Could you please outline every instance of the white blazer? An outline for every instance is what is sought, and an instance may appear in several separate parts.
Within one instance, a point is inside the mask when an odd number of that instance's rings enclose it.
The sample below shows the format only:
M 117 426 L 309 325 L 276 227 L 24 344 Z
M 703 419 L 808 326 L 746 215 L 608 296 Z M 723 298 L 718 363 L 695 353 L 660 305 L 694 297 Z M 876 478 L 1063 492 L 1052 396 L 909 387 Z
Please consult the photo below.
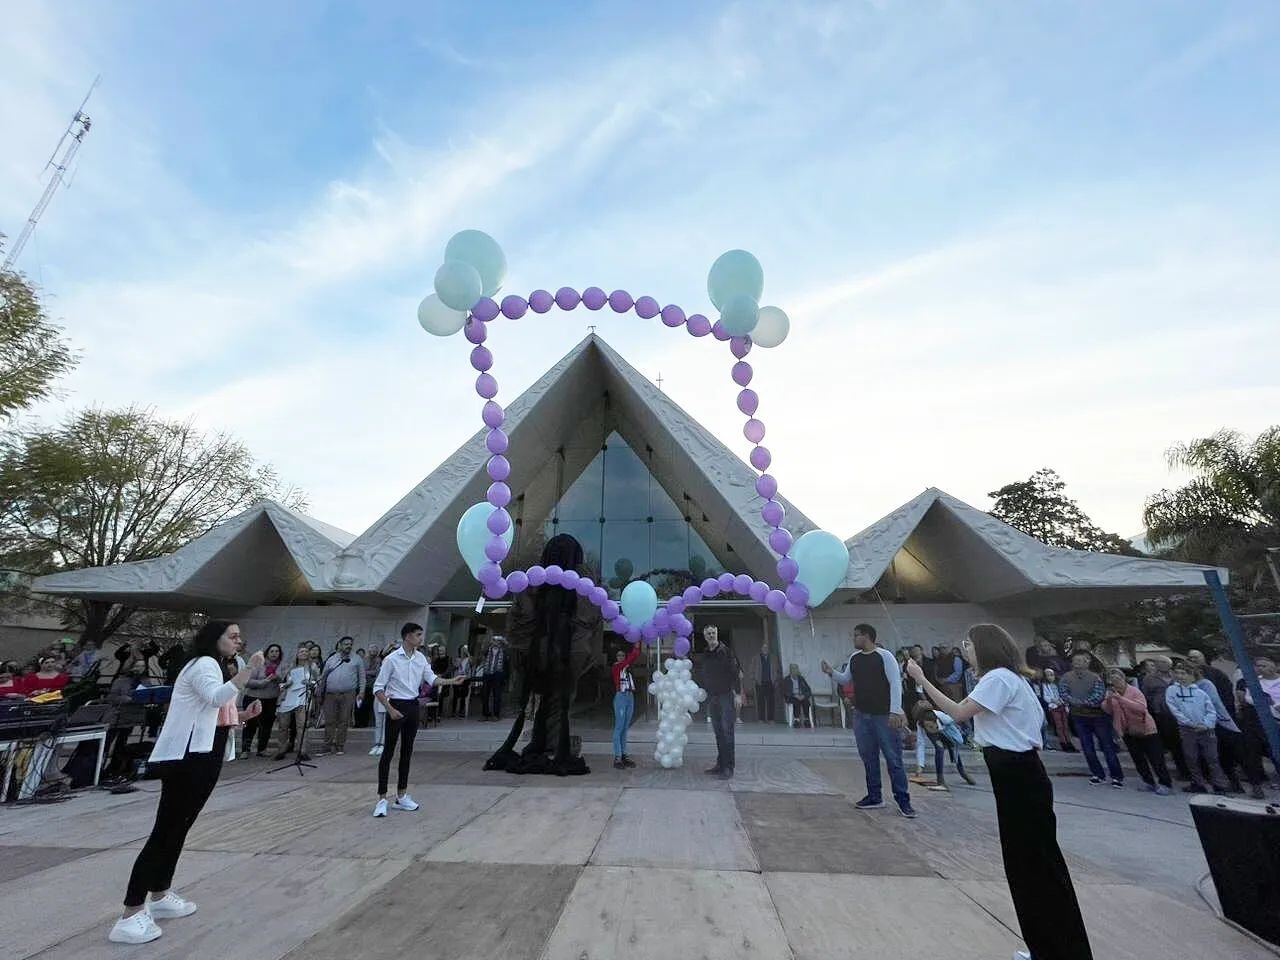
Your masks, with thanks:
M 222 705 L 235 699 L 240 690 L 232 683 L 223 681 L 222 669 L 213 657 L 203 656 L 190 661 L 182 670 L 175 681 L 168 712 L 150 757 L 151 762 L 183 759 L 189 749 L 193 753 L 207 753 L 212 751 L 218 712 Z

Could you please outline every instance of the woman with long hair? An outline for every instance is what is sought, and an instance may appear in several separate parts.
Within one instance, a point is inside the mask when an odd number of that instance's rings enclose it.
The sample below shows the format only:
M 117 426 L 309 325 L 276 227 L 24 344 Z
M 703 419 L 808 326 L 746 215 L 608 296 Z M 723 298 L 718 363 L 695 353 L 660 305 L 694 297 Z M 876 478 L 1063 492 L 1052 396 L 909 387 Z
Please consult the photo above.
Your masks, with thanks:
M 1057 841 L 1052 786 L 1040 758 L 1043 711 L 1023 672 L 1022 654 L 1012 637 L 1001 626 L 981 624 L 971 627 L 961 649 L 964 657 L 975 668 L 979 679 L 971 693 L 958 703 L 925 678 L 922 667 L 913 661 L 907 664 L 908 675 L 921 684 L 937 708 L 960 723 L 973 719 L 975 740 L 982 746 L 994 793 L 1005 872 L 1022 934 L 1029 950 L 1015 953 L 1016 960 L 1093 960 L 1090 945 L 1068 869 Z
M 276 710 L 278 752 L 273 759 L 282 760 L 297 747 L 301 761 L 310 760 L 305 743 L 297 743 L 298 736 L 303 726 L 303 719 L 308 708 L 310 686 L 315 678 L 311 664 L 312 647 L 304 642 L 296 649 L 293 665 L 286 671 L 282 666 L 278 672 L 282 673 L 279 700 Z
M 234 703 L 244 688 L 252 669 L 263 662 L 262 652 L 254 653 L 245 667 L 229 678 L 223 663 L 234 654 L 240 631 L 237 624 L 213 619 L 204 625 L 191 641 L 189 658 L 174 683 L 169 709 L 148 763 L 160 772 L 162 786 L 153 829 L 133 866 L 124 900 L 124 912 L 109 934 L 111 942 L 138 944 L 155 940 L 163 933 L 154 920 L 184 917 L 196 912 L 196 905 L 171 890 L 173 877 L 187 834 L 219 780 L 230 728 L 237 723 Z
M 516 773 L 553 773 L 560 776 L 590 773 L 585 761 L 572 750 L 569 714 L 576 684 L 602 646 L 602 618 L 598 609 L 587 598 L 579 596 L 575 589 L 545 583 L 517 595 L 509 615 L 507 634 L 508 649 L 519 659 L 518 707 L 512 729 L 502 747 L 485 763 L 485 769 L 500 769 Z M 578 573 L 585 559 L 579 541 L 567 534 L 557 534 L 545 544 L 540 565 Z M 532 703 L 533 725 L 530 742 L 520 755 L 513 752 Z
M 279 644 L 271 643 L 264 651 L 264 663 L 252 670 L 246 685 L 246 707 L 250 707 L 255 702 L 261 702 L 260 713 L 249 720 L 244 727 L 243 744 L 245 755 L 251 750 L 256 733 L 256 755 L 260 758 L 266 758 L 266 751 L 275 720 L 283 672 L 280 668 L 284 652 Z

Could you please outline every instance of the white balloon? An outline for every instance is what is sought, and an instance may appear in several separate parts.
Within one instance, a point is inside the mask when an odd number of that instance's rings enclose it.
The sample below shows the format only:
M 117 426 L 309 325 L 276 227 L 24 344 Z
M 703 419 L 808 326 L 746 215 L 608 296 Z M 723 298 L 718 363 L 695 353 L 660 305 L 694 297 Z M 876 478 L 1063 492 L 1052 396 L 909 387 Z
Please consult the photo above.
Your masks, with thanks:
M 785 312 L 776 306 L 764 306 L 759 309 L 757 323 L 750 335 L 752 342 L 760 347 L 771 348 L 779 346 L 786 338 L 789 332 L 790 324 L 789 318 Z
M 457 333 L 465 324 L 467 315 L 465 311 L 455 310 L 445 305 L 434 292 L 421 301 L 417 310 L 418 321 L 425 331 L 436 336 L 446 337 Z
M 678 661 L 672 658 L 668 658 L 665 662 L 665 668 L 667 672 L 672 672 L 675 668 Z

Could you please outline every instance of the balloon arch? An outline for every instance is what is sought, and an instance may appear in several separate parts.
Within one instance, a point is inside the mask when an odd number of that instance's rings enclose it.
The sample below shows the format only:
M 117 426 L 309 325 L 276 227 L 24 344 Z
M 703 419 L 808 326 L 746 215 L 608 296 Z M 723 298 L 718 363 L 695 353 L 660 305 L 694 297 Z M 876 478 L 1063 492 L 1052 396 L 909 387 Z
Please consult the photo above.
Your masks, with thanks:
M 815 529 L 795 539 L 787 527 L 776 480 L 768 471 L 773 457 L 762 443 L 766 430 L 757 415 L 760 399 L 750 386 L 755 371 L 746 359 L 754 346 L 777 347 L 789 334 L 790 320 L 778 306 L 758 306 L 765 282 L 760 262 L 744 249 L 725 252 L 714 262 L 708 274 L 708 296 L 720 315 L 715 324 L 701 313 L 688 314 L 680 307 L 618 289 L 607 295 L 601 288 L 534 290 L 527 299 L 513 294 L 495 300 L 506 274 L 506 257 L 497 242 L 479 230 L 465 230 L 451 237 L 434 281 L 435 290 L 417 308 L 420 325 L 435 336 L 451 336 L 460 330 L 473 346 L 469 361 L 478 374 L 474 389 L 481 398 L 490 483 L 485 501 L 469 508 L 458 523 L 457 536 L 460 551 L 487 598 L 497 599 L 545 584 L 574 590 L 600 609 L 606 625 L 632 644 L 674 635 L 673 651 L 681 659 L 688 656 L 693 625 L 686 612 L 701 601 L 725 594 L 738 594 L 798 621 L 829 596 L 846 575 L 848 550 L 835 534 Z M 691 336 L 726 341 L 735 360 L 730 373 L 738 388 L 737 407 L 747 419 L 742 433 L 753 446 L 748 460 L 759 474 L 754 487 L 763 501 L 760 517 L 769 528 L 768 543 L 777 556 L 778 588 L 744 574 L 708 578 L 661 603 L 649 582 L 637 579 L 626 585 L 618 601 L 611 599 L 605 587 L 573 570 L 536 565 L 504 574 L 502 566 L 513 544 L 514 526 L 507 508 L 512 498 L 504 408 L 497 402 L 498 383 L 493 374 L 494 356 L 487 344 L 490 324 L 502 318 L 517 320 L 529 311 L 544 315 L 554 306 L 567 312 L 581 306 L 596 312 L 607 305 L 617 314 L 633 311 L 642 319 L 659 318 L 668 329 L 684 327 Z

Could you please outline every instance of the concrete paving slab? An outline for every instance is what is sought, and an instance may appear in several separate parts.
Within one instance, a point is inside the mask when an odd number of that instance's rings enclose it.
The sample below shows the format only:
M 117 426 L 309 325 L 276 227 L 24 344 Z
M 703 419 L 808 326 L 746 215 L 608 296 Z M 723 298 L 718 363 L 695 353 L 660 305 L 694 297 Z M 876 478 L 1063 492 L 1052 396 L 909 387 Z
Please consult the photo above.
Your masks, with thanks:
M 784 960 L 793 956 L 765 886 L 759 874 L 722 871 L 664 870 L 627 867 L 590 866 L 583 872 L 543 953 L 543 960 L 669 960 L 674 957 L 691 957 L 700 960 Z
M 488 811 L 476 818 L 426 855 L 426 859 L 435 861 L 491 863 L 586 864 L 603 831 L 621 791 L 616 788 L 582 788 L 575 790 L 531 787 L 512 791 Z
M 182 893 L 202 906 L 198 913 L 186 918 L 163 923 L 164 937 L 146 946 L 146 959 L 208 957 L 223 960 L 261 960 L 279 957 L 333 920 L 336 904 L 350 910 L 378 892 L 409 865 L 403 860 L 344 860 L 291 856 L 257 856 L 213 872 L 197 882 L 176 885 Z M 43 960 L 88 960 L 138 956 L 138 948 L 107 942 L 108 925 L 104 921 L 37 954 Z M 253 923 L 242 922 L 246 905 L 252 904 Z
M 106 947 L 110 923 L 119 915 L 128 877 L 136 855 L 133 850 L 105 850 L 0 885 L 0 954 L 7 958 L 24 958 L 85 933 L 84 942 Z M 249 858 L 238 854 L 191 852 L 180 859 L 174 884 L 180 889 L 194 888 L 205 877 L 223 870 L 242 871 Z
M 877 960 L 944 955 L 949 960 L 988 960 L 1010 956 L 1023 944 L 1013 932 L 975 905 L 948 881 L 939 878 L 783 873 L 770 873 L 763 875 L 796 960 Z
M 285 960 L 349 960 L 353 957 L 411 957 L 417 960 L 537 960 L 579 876 L 581 867 L 558 865 L 431 863 L 415 862 L 363 904 L 285 955 Z
M 658 789 L 625 789 L 590 862 L 594 865 L 617 865 L 758 871 L 759 867 L 731 795 L 726 792 L 676 792 Z
M 1176 900 L 1132 884 L 1077 884 L 1076 888 L 1094 955 L 1112 960 L 1169 960 L 1173 958 L 1230 958 L 1234 960 L 1274 960 L 1274 953 L 1203 910 L 1191 910 Z M 1019 929 L 1007 884 L 987 881 L 955 881 L 955 886 L 1013 930 Z
M 881 819 L 900 816 L 892 805 L 873 811 L 857 811 L 844 797 L 770 794 L 744 792 L 734 794 L 741 818 L 762 870 L 816 873 L 850 873 L 880 876 L 936 876 L 927 864 L 914 855 L 910 846 L 893 841 L 878 824 Z
M 19 878 L 31 877 L 44 870 L 85 857 L 99 852 L 99 848 L 78 848 L 64 847 L 6 846 L 0 852 L 0 884 Z
M 840 794 L 838 790 L 800 760 L 771 758 L 742 758 L 737 761 L 734 777 L 727 785 L 734 792 L 792 793 L 813 795 Z

